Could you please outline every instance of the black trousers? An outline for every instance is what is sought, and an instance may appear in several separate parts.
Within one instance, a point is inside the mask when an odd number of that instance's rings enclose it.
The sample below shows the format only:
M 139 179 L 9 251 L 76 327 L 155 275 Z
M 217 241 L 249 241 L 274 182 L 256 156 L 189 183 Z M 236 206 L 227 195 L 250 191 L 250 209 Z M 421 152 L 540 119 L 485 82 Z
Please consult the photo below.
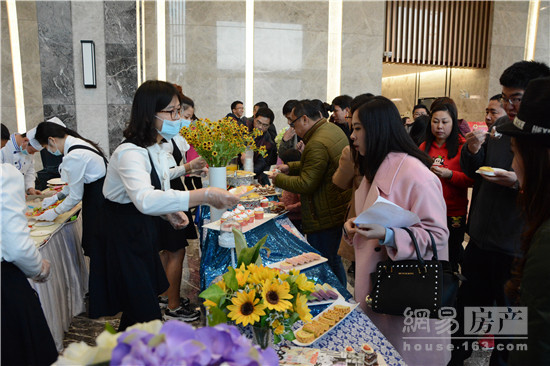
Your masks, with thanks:
M 504 286 L 511 276 L 511 271 L 514 257 L 507 254 L 481 249 L 472 238 L 465 250 L 462 265 L 462 274 L 468 279 L 463 282 L 458 292 L 457 303 L 457 319 L 460 328 L 452 335 L 453 350 L 451 364 L 457 364 L 471 356 L 474 339 L 466 339 L 458 337 L 464 337 L 464 307 L 475 306 L 509 306 L 510 302 L 505 295 Z M 495 347 L 491 355 L 490 365 L 507 365 L 507 357 L 506 344 L 511 342 L 507 340 L 495 339 Z M 498 343 L 503 343 L 502 351 L 497 351 Z
M 462 261 L 464 250 L 462 244 L 464 240 L 464 236 L 466 227 L 466 216 L 448 216 L 447 219 L 448 228 L 450 233 L 448 243 L 449 261 L 454 272 L 458 272 L 459 265 Z
M 1 268 L 1 364 L 5 366 L 12 365 L 50 365 L 56 360 L 58 355 L 52 335 L 46 321 L 37 293 L 33 290 L 23 272 L 13 264 L 2 260 Z

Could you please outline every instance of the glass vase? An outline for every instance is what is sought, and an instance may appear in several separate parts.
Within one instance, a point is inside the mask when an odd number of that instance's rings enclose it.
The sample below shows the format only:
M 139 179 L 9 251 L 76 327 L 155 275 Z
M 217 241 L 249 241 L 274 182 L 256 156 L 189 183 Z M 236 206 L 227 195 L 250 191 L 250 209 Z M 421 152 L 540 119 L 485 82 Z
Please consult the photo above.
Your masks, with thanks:
M 262 350 L 273 345 L 273 336 L 271 327 L 266 327 L 252 326 L 253 340 L 254 344 L 258 345 Z

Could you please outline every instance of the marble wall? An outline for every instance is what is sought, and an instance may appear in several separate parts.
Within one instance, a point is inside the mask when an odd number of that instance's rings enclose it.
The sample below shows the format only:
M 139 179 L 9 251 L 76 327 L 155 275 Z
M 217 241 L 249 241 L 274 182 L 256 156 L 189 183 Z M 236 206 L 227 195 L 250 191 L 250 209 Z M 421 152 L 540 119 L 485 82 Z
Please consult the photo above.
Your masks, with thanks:
M 166 1 L 167 65 L 167 79 L 181 85 L 185 93 L 195 100 L 197 116 L 213 119 L 221 118 L 230 112 L 230 104 L 235 100 L 245 100 L 245 2 L 197 1 Z M 265 101 L 274 110 L 277 129 L 287 125 L 281 113 L 283 104 L 289 99 L 316 98 L 326 100 L 327 90 L 328 1 L 256 1 L 254 8 L 255 23 L 254 30 L 254 75 L 253 96 L 254 102 Z M 355 95 L 367 92 L 379 93 L 382 70 L 382 54 L 384 27 L 384 2 L 352 2 L 344 1 L 343 9 L 342 62 L 341 93 Z M 156 72 L 151 65 L 156 63 L 156 48 L 146 48 L 147 78 L 155 78 Z M 147 12 L 146 23 L 147 30 L 146 42 L 155 41 L 156 31 L 153 13 Z
M 136 26 L 136 3 L 131 1 L 105 1 L 104 5 L 106 77 L 109 145 L 111 153 L 123 139 L 122 132 L 129 119 L 134 92 L 137 87 L 137 49 Z
M 71 7 L 71 3 L 66 1 L 37 1 L 36 10 L 38 26 L 38 45 L 40 53 L 40 58 L 42 89 L 42 95 L 44 107 L 44 114 L 45 120 L 57 115 L 70 129 L 76 129 L 76 116 L 74 83 L 73 42 Z

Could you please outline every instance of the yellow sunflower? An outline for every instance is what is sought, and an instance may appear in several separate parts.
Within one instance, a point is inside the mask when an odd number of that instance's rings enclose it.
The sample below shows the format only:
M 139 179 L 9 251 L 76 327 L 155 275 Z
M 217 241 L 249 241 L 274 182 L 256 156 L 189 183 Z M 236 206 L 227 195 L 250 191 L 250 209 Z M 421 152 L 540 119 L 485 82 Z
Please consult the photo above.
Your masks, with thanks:
M 285 328 L 284 325 L 279 322 L 279 320 L 274 320 L 271 325 L 271 326 L 274 330 L 274 333 L 278 335 L 282 334 L 283 333 Z
M 292 303 L 287 300 L 294 297 L 289 293 L 290 289 L 288 282 L 284 282 L 280 285 L 277 280 L 266 280 L 263 285 L 263 289 L 262 294 L 263 302 L 268 309 L 282 312 L 288 309 L 292 309 Z
M 256 293 L 254 289 L 248 293 L 243 291 L 239 293 L 231 299 L 232 305 L 228 305 L 226 309 L 230 310 L 228 317 L 237 324 L 242 323 L 244 327 L 249 324 L 253 324 L 259 320 L 261 316 L 265 315 L 264 306 L 265 305 L 257 303 L 261 300 L 256 297 Z
M 213 307 L 217 307 L 217 304 L 214 302 L 210 300 L 205 300 L 203 303 L 204 306 L 209 309 L 209 308 Z
M 250 271 L 245 269 L 244 262 L 239 268 L 235 270 L 236 279 L 237 279 L 239 287 L 243 287 L 246 284 L 250 274 Z
M 269 279 L 272 279 L 274 276 L 273 270 L 269 268 L 261 266 L 254 266 L 250 265 L 249 268 L 251 272 L 251 274 L 248 280 L 249 283 L 255 284 L 259 284 Z
M 313 292 L 315 289 L 315 284 L 311 281 L 309 281 L 306 275 L 302 273 L 303 274 L 299 274 L 295 282 L 300 290 L 302 291 L 306 291 Z
M 310 310 L 307 305 L 307 296 L 302 294 L 297 294 L 295 308 L 295 312 L 299 315 L 301 320 L 305 322 L 309 322 L 312 320 L 312 316 L 310 312 Z

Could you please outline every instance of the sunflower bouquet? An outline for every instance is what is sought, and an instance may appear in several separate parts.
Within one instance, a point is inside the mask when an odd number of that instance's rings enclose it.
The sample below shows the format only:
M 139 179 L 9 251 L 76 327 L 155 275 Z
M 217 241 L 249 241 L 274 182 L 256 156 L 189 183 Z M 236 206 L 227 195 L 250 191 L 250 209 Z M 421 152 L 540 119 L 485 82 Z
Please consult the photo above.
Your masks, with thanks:
M 242 153 L 248 148 L 258 152 L 263 156 L 266 156 L 266 150 L 265 146 L 258 148 L 253 140 L 262 134 L 262 130 L 254 129 L 251 133 L 246 125 L 241 125 L 234 118 L 226 117 L 213 123 L 208 119 L 200 119 L 196 121 L 188 127 L 184 127 L 180 130 L 180 134 L 193 146 L 200 156 L 204 158 L 210 167 L 223 167 L 227 165 L 231 159 L 235 158 L 238 154 Z
M 237 268 L 229 267 L 227 272 L 217 281 L 199 295 L 205 299 L 204 305 L 209 309 L 208 321 L 211 326 L 221 323 L 232 322 L 239 324 L 272 329 L 274 336 L 274 343 L 279 343 L 282 338 L 289 340 L 296 339 L 291 327 L 296 321 L 311 322 L 312 316 L 307 304 L 308 297 L 315 289 L 315 283 L 311 281 L 302 273 L 296 270 L 286 273 L 255 263 L 259 249 L 266 238 L 262 238 L 253 248 L 246 248 L 245 252 L 241 251 Z M 235 234 L 236 240 L 243 240 L 240 233 L 239 238 Z

